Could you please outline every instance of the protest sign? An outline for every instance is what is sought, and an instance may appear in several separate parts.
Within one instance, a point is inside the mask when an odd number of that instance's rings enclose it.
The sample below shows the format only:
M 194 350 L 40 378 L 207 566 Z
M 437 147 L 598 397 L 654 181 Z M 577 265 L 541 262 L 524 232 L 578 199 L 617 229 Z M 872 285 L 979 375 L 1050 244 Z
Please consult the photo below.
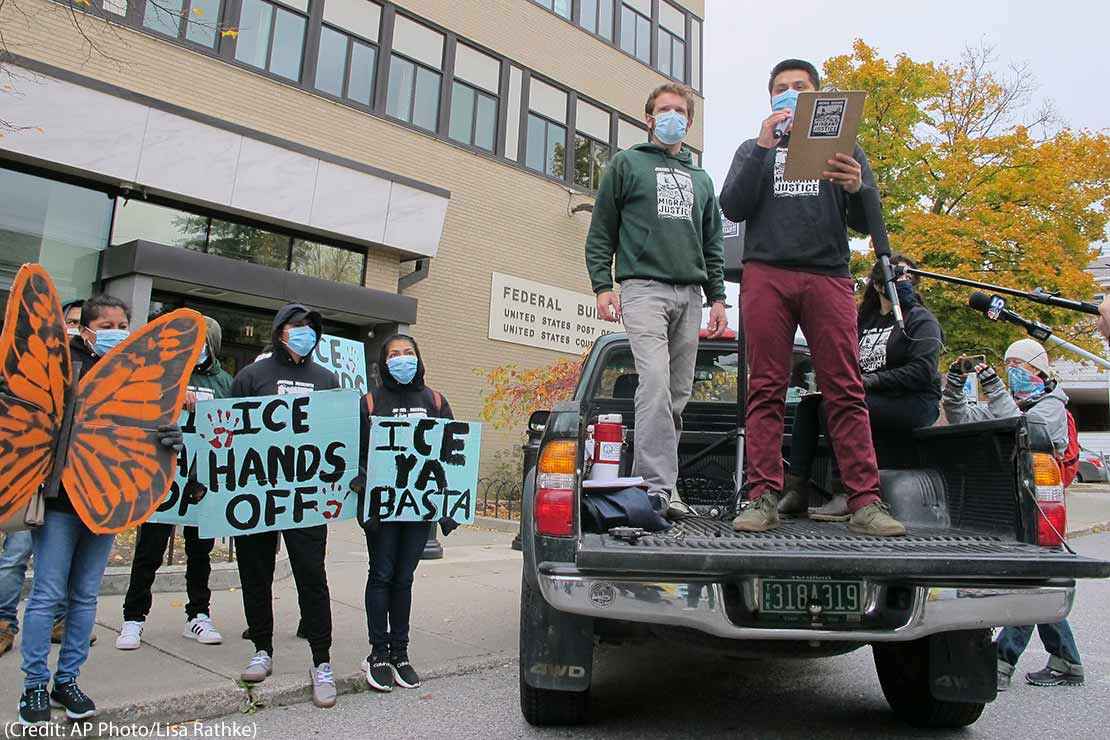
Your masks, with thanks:
M 360 341 L 324 334 L 322 334 L 314 352 L 314 360 L 320 365 L 336 373 L 340 381 L 340 388 L 355 390 L 364 395 L 368 389 L 364 344 Z
M 422 417 L 373 417 L 367 463 L 367 488 L 362 519 L 378 518 L 382 521 L 418 522 L 450 517 L 460 524 L 473 522 L 475 512 L 481 428 L 479 423 Z
M 178 456 L 175 476 L 166 497 L 149 519 L 153 523 L 161 523 L 186 526 L 197 526 L 197 503 L 192 501 L 190 496 L 184 495 L 189 469 L 194 466 L 200 438 L 195 434 L 195 412 L 183 411 L 178 421 L 183 437 L 183 447 Z
M 350 481 L 357 475 L 359 440 L 359 396 L 355 391 L 339 390 L 310 393 L 210 401 L 197 404 L 196 433 L 202 441 L 196 459 L 198 479 L 208 490 L 196 511 L 201 537 L 231 536 L 319 525 L 356 515 L 357 499 L 350 491 Z

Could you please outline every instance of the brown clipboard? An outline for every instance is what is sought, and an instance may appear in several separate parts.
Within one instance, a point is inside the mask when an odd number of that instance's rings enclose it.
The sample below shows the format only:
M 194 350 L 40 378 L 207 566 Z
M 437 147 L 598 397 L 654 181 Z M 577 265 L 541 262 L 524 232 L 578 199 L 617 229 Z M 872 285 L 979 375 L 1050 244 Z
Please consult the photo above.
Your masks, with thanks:
M 859 91 L 826 91 L 822 92 L 804 92 L 799 94 L 789 140 L 787 158 L 782 180 L 820 180 L 823 172 L 828 170 L 828 160 L 833 158 L 836 153 L 853 154 L 859 125 L 867 92 Z

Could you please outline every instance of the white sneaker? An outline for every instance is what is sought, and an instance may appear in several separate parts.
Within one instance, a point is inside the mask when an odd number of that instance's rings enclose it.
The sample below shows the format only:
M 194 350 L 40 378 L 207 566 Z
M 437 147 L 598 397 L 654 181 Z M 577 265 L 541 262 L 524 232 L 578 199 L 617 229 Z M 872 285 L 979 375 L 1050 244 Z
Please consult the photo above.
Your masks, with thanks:
M 218 644 L 222 643 L 222 635 L 217 631 L 208 615 L 203 613 L 188 621 L 182 634 L 184 638 L 193 639 L 202 644 Z
M 115 642 L 115 647 L 120 650 L 136 650 L 140 648 L 141 642 L 141 635 L 143 631 L 145 622 L 140 621 L 124 621 L 120 633 Z

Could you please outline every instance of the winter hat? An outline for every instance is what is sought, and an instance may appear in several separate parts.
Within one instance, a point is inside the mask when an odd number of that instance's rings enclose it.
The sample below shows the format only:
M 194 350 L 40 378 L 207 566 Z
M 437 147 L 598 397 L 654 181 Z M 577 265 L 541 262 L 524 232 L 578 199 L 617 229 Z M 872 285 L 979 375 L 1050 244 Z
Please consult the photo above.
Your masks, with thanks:
M 1053 369 L 1045 348 L 1038 342 L 1029 338 L 1024 338 L 1014 342 L 1006 349 L 1005 360 L 1015 359 L 1023 361 L 1036 368 L 1038 372 L 1046 378 L 1053 377 Z

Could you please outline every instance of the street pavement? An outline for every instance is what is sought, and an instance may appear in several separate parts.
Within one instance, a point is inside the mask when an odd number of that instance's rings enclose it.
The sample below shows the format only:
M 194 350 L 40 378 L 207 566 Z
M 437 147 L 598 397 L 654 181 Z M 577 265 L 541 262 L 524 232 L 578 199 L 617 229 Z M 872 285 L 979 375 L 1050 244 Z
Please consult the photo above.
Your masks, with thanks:
M 925 731 L 901 724 L 889 710 L 876 678 L 869 647 L 844 656 L 809 661 L 729 659 L 670 645 L 599 650 L 592 694 L 592 723 L 584 727 L 535 729 L 527 725 L 519 713 L 517 667 L 515 659 L 487 669 L 426 681 L 421 689 L 343 696 L 337 709 L 324 711 L 306 704 L 228 718 L 223 722 L 246 724 L 261 738 L 310 737 L 449 738 L 765 738 L 841 738 L 855 736 L 895 738 L 950 737 L 984 740 L 1042 737 L 1056 740 L 1103 737 L 1110 712 L 1110 640 L 1106 637 L 1105 616 L 1110 610 L 1110 581 L 1082 582 L 1071 621 L 1088 674 L 1085 687 L 1039 688 L 1026 685 L 1020 676 L 1044 666 L 1047 658 L 1036 636 L 1020 662 L 1013 687 L 988 706 L 977 723 L 963 731 Z M 1110 559 L 1110 533 L 1076 539 L 1073 546 L 1079 553 Z

